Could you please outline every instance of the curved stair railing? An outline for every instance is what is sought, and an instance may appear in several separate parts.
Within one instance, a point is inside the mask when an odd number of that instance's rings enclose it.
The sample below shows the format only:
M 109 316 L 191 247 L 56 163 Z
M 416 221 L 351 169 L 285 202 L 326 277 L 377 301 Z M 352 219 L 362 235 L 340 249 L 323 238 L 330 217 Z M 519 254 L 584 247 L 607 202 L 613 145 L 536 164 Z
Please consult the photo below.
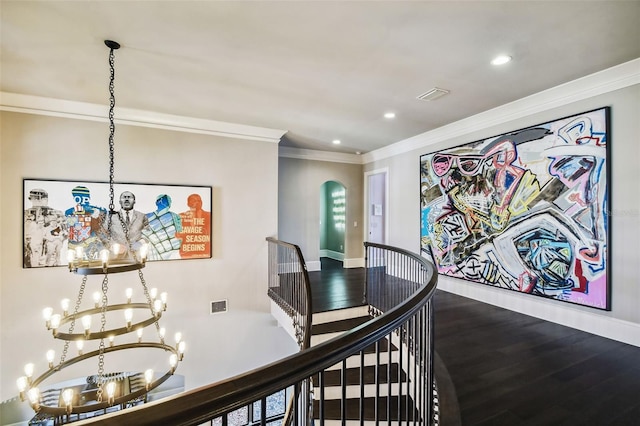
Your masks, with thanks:
M 366 243 L 366 282 L 365 301 L 371 311 L 372 319 L 329 340 L 270 364 L 235 377 L 132 408 L 75 423 L 79 425 L 179 425 L 228 424 L 227 415 L 237 409 L 261 402 L 261 414 L 252 424 L 267 424 L 266 397 L 288 389 L 298 403 L 292 405 L 292 425 L 329 425 L 337 418 L 340 425 L 356 419 L 360 425 L 369 420 L 375 423 L 432 425 L 434 421 L 433 398 L 433 318 L 432 299 L 437 285 L 437 276 L 432 265 L 423 258 L 407 251 L 384 245 Z M 328 395 L 330 389 L 329 376 L 335 370 L 339 371 L 340 383 L 337 398 L 330 399 Z M 307 407 L 313 407 L 313 413 L 307 412 Z M 313 392 L 303 391 L 315 387 Z M 372 366 L 374 373 L 369 375 Z
M 364 293 L 363 299 L 368 307 L 370 315 L 375 318 L 383 318 L 398 310 L 402 310 L 413 300 L 415 295 L 429 289 L 428 300 L 416 310 L 414 314 L 390 332 L 387 338 L 387 352 L 391 359 L 392 347 L 397 348 L 397 362 L 386 362 L 387 392 L 395 397 L 384 400 L 387 405 L 385 409 L 387 414 L 394 410 L 397 414 L 393 421 L 419 421 L 423 424 L 432 424 L 438 415 L 434 411 L 434 391 L 435 383 L 434 372 L 433 309 L 431 299 L 435 290 L 437 279 L 437 274 L 431 264 L 422 257 L 406 250 L 386 245 L 365 242 L 365 259 L 366 269 Z M 380 399 L 380 385 L 376 382 L 376 400 Z M 381 367 L 379 361 L 375 366 L 378 373 Z
M 312 322 L 312 314 L 313 310 L 310 283 L 306 264 L 299 246 L 268 237 L 268 257 L 269 261 L 268 270 L 269 277 L 268 282 L 268 295 L 292 320 L 292 324 L 297 342 L 301 350 L 309 348 L 310 344 L 310 333 Z

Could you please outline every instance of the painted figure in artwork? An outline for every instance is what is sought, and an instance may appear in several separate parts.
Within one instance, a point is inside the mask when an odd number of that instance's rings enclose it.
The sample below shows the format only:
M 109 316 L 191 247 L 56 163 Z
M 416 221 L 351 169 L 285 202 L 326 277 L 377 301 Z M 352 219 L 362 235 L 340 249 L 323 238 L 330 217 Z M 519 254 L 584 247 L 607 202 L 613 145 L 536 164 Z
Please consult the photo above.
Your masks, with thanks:
M 565 185 L 567 191 L 558 203 L 562 203 L 564 213 L 572 218 L 581 228 L 585 235 L 583 246 L 579 248 L 578 255 L 599 269 L 604 269 L 604 257 L 603 250 L 606 239 L 606 222 L 598 219 L 606 216 L 606 205 L 607 199 L 606 186 L 601 183 L 606 171 L 605 154 L 606 141 L 605 134 L 593 130 L 593 123 L 589 117 L 579 117 L 568 123 L 558 130 L 558 137 L 563 143 L 546 150 L 545 154 L 551 161 L 549 168 L 549 173 Z
M 436 253 L 441 252 L 440 265 L 456 264 L 474 248 L 487 241 L 486 237 L 504 230 L 512 218 L 528 211 L 530 203 L 540 194 L 540 186 L 535 176 L 531 171 L 522 169 L 515 164 L 517 153 L 514 143 L 510 140 L 499 140 L 482 149 L 479 154 L 465 154 L 463 150 L 434 155 L 431 162 L 433 171 L 440 179 L 440 186 L 449 199 L 448 206 L 436 220 L 434 226 L 435 234 L 439 235 Z
M 125 259 L 130 260 L 135 258 L 143 244 L 148 244 L 143 234 L 143 230 L 149 229 L 149 221 L 144 213 L 134 209 L 136 202 L 136 196 L 130 191 L 125 191 L 120 194 L 119 200 L 120 202 L 120 210 L 107 215 L 104 224 L 104 243 L 111 248 L 111 252 L 118 259 Z
M 91 204 L 90 191 L 86 186 L 77 186 L 72 189 L 71 193 L 74 201 L 74 205 L 65 211 L 66 221 L 68 228 L 68 250 L 73 250 L 85 259 L 92 260 L 98 260 L 100 251 L 105 247 L 99 237 L 101 230 L 102 222 L 106 214 L 106 209 Z
M 180 248 L 180 254 L 181 258 L 207 258 L 211 256 L 211 217 L 210 212 L 203 210 L 202 206 L 203 204 L 201 196 L 195 193 L 188 196 L 187 203 L 189 210 L 180 213 L 182 224 L 182 231 L 176 235 L 183 241 Z
M 48 192 L 43 189 L 32 189 L 29 194 L 28 198 L 32 206 L 24 211 L 24 229 L 25 241 L 24 245 L 25 249 L 24 262 L 24 267 L 55 266 L 59 260 L 62 247 L 62 243 L 66 235 L 67 226 L 65 217 L 62 211 L 54 209 L 48 205 Z
M 136 201 L 135 196 L 131 191 L 125 191 L 120 194 L 119 201 L 121 209 L 113 214 L 109 215 L 104 228 L 111 230 L 106 234 L 111 236 L 110 245 L 112 250 L 117 257 L 123 259 L 133 259 L 133 253 L 137 252 L 146 241 L 144 237 L 143 232 L 149 229 L 149 222 L 147 216 L 143 213 L 134 209 Z
M 181 241 L 177 236 L 182 230 L 182 221 L 179 215 L 170 211 L 172 201 L 170 196 L 166 194 L 159 194 L 156 199 L 156 203 L 157 209 L 153 212 L 147 213 L 149 224 L 148 229 L 143 230 L 143 234 L 150 244 L 149 259 L 154 260 L 165 259 L 173 259 L 180 258 L 179 249 L 181 245 Z

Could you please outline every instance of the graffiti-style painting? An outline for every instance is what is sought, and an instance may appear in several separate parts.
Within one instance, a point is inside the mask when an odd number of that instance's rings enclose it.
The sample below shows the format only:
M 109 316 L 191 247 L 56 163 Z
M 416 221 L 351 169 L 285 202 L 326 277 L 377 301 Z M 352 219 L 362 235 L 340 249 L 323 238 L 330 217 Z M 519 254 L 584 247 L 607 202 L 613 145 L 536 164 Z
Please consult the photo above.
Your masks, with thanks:
M 439 273 L 492 286 L 606 310 L 610 310 L 610 283 L 608 271 L 609 199 L 607 154 L 608 150 L 609 108 L 603 108 L 437 152 L 424 155 L 420 157 L 421 215 L 421 250 L 424 255 L 432 258 Z
M 116 243 L 125 250 L 138 250 L 142 244 L 147 245 L 149 261 L 211 258 L 211 224 L 212 188 L 205 186 L 192 186 L 114 183 L 114 206 L 109 209 L 110 199 L 109 185 L 104 182 L 89 182 L 23 179 L 24 210 L 23 233 L 23 268 L 31 268 L 68 265 L 67 252 L 80 249 L 88 260 L 98 261 L 101 249 Z

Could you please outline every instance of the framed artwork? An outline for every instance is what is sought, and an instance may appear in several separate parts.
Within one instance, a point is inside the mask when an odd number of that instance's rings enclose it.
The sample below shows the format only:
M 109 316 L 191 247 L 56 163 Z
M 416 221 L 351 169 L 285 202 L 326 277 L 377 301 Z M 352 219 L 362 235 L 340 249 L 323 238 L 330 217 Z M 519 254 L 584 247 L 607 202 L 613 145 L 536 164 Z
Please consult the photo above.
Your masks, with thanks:
M 191 186 L 121 183 L 114 183 L 114 211 L 118 212 L 110 225 L 112 240 L 125 239 L 123 229 L 127 228 L 132 246 L 147 242 L 149 261 L 211 258 L 211 228 L 212 188 L 207 186 Z M 109 184 L 105 182 L 93 182 L 23 179 L 24 218 L 23 223 L 23 268 L 30 268 L 68 265 L 67 252 L 80 246 L 89 258 L 99 259 L 99 251 L 105 246 L 104 223 L 109 211 Z
M 606 107 L 436 152 L 420 156 L 421 253 L 432 259 L 439 273 L 496 287 L 610 311 L 609 239 L 610 235 L 610 182 L 608 158 L 610 109 Z

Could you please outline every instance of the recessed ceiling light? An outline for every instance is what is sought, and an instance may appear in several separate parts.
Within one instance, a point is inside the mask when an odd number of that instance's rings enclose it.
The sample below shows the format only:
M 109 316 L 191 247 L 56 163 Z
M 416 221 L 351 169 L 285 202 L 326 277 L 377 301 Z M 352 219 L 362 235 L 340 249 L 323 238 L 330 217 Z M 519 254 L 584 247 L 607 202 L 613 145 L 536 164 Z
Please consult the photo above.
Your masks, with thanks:
M 502 65 L 507 63 L 511 61 L 512 59 L 512 57 L 507 55 L 500 55 L 496 57 L 491 61 L 492 66 L 493 65 Z
M 340 140 L 336 139 L 335 139 L 331 142 L 334 144 L 338 145 L 342 142 Z
M 384 117 L 388 119 L 392 119 L 396 117 L 396 114 L 393 112 L 388 112 L 384 114 Z
M 356 151 L 355 153 L 358 155 L 362 154 L 361 153 L 361 151 Z

